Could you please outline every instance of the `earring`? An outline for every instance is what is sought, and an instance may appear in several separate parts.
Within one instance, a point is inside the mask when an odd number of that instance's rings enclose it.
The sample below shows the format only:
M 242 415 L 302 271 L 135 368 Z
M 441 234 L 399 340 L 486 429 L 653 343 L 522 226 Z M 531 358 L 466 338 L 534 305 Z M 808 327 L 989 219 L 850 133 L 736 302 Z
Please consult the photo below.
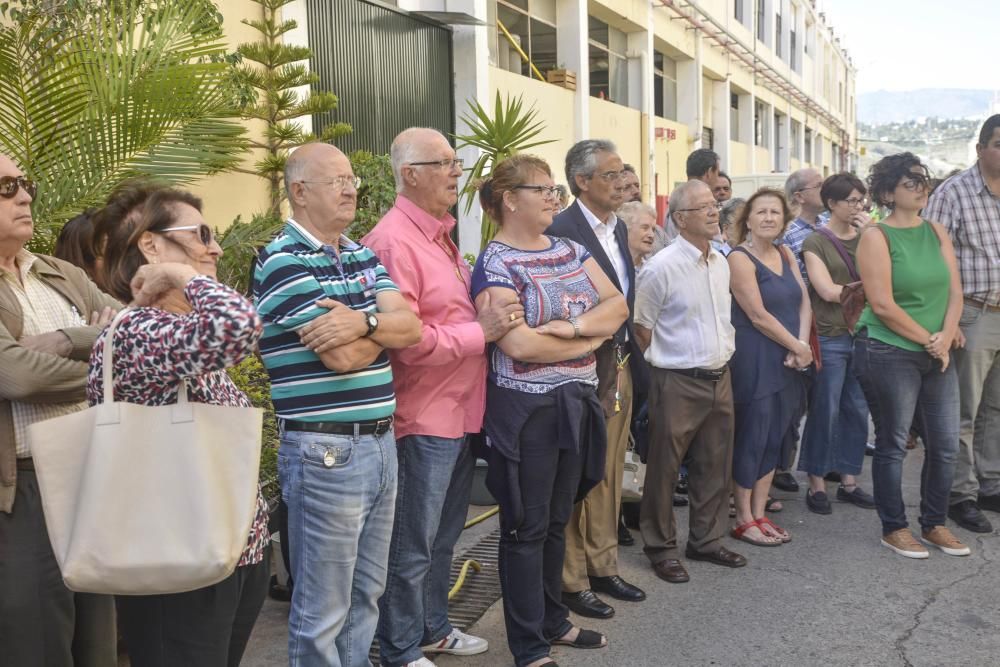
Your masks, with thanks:
M 516 208 L 513 206 L 508 206 L 508 207 L 511 212 L 516 212 Z

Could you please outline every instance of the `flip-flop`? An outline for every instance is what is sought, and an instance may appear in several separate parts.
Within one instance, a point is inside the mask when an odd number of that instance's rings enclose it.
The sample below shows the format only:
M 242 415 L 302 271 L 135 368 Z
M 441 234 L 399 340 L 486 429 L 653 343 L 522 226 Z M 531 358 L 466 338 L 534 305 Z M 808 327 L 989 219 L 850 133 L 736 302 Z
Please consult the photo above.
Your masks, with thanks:
M 780 513 L 783 509 L 783 505 L 779 499 L 768 497 L 765 507 L 765 511 L 775 513 Z
M 762 541 L 746 535 L 747 530 L 755 527 L 761 530 L 756 521 L 750 521 L 740 526 L 734 527 L 731 531 L 731 536 L 735 539 L 757 546 L 764 547 L 774 547 L 779 546 L 783 543 L 780 541 L 770 542 Z
M 591 630 L 580 628 L 576 638 L 571 641 L 560 638 L 554 639 L 549 643 L 552 645 L 560 645 L 580 649 L 591 649 L 602 648 L 607 646 L 605 637 L 600 633 Z
M 763 529 L 762 524 L 769 526 L 772 530 L 779 534 L 772 536 L 781 540 L 781 543 L 786 543 L 790 542 L 792 538 L 788 532 L 775 524 L 767 517 L 762 517 L 754 522 L 761 528 L 761 531 L 767 534 Z

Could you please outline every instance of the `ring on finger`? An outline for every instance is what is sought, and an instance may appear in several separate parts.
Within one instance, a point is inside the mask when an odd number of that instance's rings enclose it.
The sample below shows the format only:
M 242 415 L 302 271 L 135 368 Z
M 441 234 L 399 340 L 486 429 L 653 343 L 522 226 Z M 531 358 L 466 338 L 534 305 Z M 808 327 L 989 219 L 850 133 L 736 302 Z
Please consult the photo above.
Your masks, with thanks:
M 515 322 L 517 318 L 517 315 L 514 313 L 510 313 L 509 315 L 509 319 L 511 322 Z

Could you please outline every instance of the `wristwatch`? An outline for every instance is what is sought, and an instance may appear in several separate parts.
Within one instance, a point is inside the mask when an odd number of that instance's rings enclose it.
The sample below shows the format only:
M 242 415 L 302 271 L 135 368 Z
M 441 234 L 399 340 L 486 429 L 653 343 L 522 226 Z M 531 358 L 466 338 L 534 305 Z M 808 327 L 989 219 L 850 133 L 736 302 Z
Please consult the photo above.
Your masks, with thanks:
M 366 313 L 365 318 L 367 327 L 367 331 L 363 336 L 368 337 L 375 333 L 379 323 L 379 321 L 375 314 L 371 313 Z

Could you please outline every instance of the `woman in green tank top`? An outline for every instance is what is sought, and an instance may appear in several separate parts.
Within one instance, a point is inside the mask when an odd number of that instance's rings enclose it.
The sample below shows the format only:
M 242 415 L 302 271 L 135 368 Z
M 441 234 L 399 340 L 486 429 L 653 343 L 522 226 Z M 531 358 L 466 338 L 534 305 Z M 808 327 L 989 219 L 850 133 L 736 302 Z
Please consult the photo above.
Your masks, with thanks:
M 885 157 L 872 167 L 869 179 L 871 195 L 877 203 L 892 210 L 883 221 L 863 234 L 856 256 L 868 303 L 857 324 L 854 362 L 878 425 L 872 473 L 875 501 L 882 524 L 882 545 L 908 558 L 928 558 L 928 551 L 909 531 L 901 489 L 902 467 L 909 430 L 915 416 L 926 447 L 919 520 L 923 542 L 953 556 L 969 555 L 970 551 L 944 526 L 959 440 L 958 379 L 949 359 L 952 346 L 962 344 L 958 323 L 962 308 L 962 292 L 952 243 L 943 227 L 920 217 L 929 193 L 927 168 L 910 152 Z

